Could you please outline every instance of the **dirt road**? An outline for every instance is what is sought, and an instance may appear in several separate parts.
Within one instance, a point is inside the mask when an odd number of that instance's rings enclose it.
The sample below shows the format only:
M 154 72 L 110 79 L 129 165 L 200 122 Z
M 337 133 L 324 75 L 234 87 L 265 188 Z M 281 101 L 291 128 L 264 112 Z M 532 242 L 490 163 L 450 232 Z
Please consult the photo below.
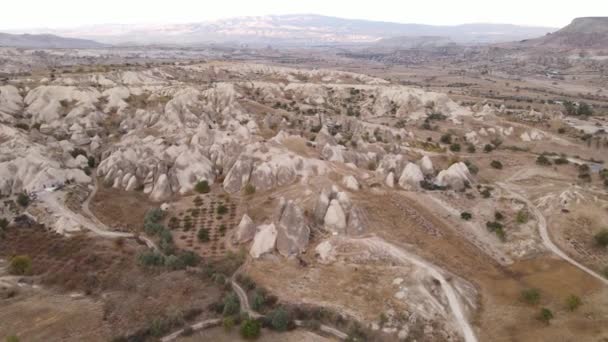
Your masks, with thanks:
M 371 251 L 376 251 L 381 254 L 388 254 L 397 260 L 413 264 L 428 271 L 430 275 L 439 281 L 446 297 L 451 311 L 457 324 L 460 328 L 466 342 L 476 342 L 477 340 L 471 326 L 465 316 L 464 310 L 455 290 L 452 286 L 445 278 L 439 268 L 414 255 L 407 252 L 400 248 L 385 241 L 378 237 L 370 237 L 357 239 L 369 247 Z
M 519 200 L 525 203 L 535 216 L 538 223 L 539 233 L 546 248 L 561 258 L 583 271 L 594 277 L 604 284 L 608 286 L 608 279 L 602 276 L 571 258 L 556 245 L 552 241 L 549 235 L 545 217 L 537 207 L 529 200 L 517 192 L 517 188 L 515 185 L 504 183 L 498 183 L 496 184 L 508 193 L 514 198 Z

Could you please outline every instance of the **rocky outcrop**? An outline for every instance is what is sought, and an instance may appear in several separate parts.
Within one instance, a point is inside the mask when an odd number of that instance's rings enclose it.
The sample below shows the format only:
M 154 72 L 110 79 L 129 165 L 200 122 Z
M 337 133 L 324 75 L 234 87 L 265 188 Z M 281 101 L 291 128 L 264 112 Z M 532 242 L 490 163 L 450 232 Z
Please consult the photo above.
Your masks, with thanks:
M 250 241 L 254 238 L 256 231 L 255 226 L 253 222 L 250 217 L 246 214 L 244 214 L 238 226 L 237 227 L 233 237 L 234 242 L 239 243 L 245 243 Z
M 282 200 L 281 203 L 278 215 L 277 234 L 276 247 L 279 253 L 286 257 L 297 255 L 305 251 L 308 246 L 310 233 L 310 229 L 307 224 L 302 209 L 291 200 L 287 201 Z
M 277 236 L 277 231 L 274 224 L 265 224 L 257 227 L 253 243 L 249 252 L 252 257 L 257 259 L 266 254 L 274 252 Z
M 431 160 L 428 156 L 423 156 L 419 162 L 418 163 L 423 174 L 428 177 L 429 176 L 434 176 L 434 169 L 433 164 Z
M 344 176 L 342 180 L 344 186 L 348 189 L 352 191 L 356 191 L 360 190 L 360 185 L 356 178 L 355 177 L 351 175 L 346 175 L 348 176 Z
M 446 187 L 459 191 L 464 190 L 471 182 L 471 176 L 468 168 L 465 163 L 461 162 L 451 165 L 447 170 L 442 170 L 437 176 L 435 180 L 435 184 L 439 186 Z
M 408 163 L 404 169 L 399 179 L 399 184 L 402 188 L 410 190 L 416 190 L 420 189 L 420 182 L 424 180 L 424 175 L 422 172 L 421 168 L 417 165 L 413 163 Z
M 326 230 L 335 234 L 342 235 L 359 235 L 365 232 L 365 226 L 362 220 L 362 212 L 353 205 L 347 193 L 338 191 L 335 186 L 330 190 L 323 190 L 318 199 L 314 211 L 315 222 L 320 225 Z

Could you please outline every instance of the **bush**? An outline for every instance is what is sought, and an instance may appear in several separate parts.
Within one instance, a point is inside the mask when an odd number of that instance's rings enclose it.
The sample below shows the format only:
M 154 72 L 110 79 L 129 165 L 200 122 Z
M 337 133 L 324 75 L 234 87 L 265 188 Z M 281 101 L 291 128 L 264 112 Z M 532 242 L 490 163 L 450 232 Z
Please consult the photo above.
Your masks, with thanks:
M 459 152 L 461 151 L 461 147 L 460 144 L 456 143 L 454 143 L 450 145 L 450 150 L 453 152 Z
M 540 301 L 540 291 L 537 289 L 533 288 L 531 289 L 527 289 L 521 292 L 521 300 L 528 304 L 535 305 L 539 303 Z
M 472 214 L 468 212 L 462 212 L 461 214 L 461 218 L 466 221 L 470 221 L 468 220 L 472 219 Z
M 204 228 L 200 228 L 197 234 L 197 237 L 200 242 L 206 242 L 210 241 L 209 233 L 208 229 Z
M 222 324 L 225 331 L 231 331 L 234 327 L 236 323 L 233 317 L 225 317 Z
M 547 166 L 552 164 L 550 160 L 544 155 L 541 155 L 537 157 L 536 162 L 539 165 Z
M 234 315 L 238 313 L 240 308 L 240 304 L 238 298 L 235 293 L 229 293 L 224 299 L 224 305 L 223 310 L 222 312 L 223 316 L 229 316 Z
M 562 156 L 554 160 L 554 163 L 557 165 L 564 165 L 569 163 L 568 159 L 566 157 Z
M 368 170 L 372 171 L 376 170 L 377 166 L 375 162 L 374 161 L 370 161 L 367 166 Z
M 467 147 L 467 152 L 470 153 L 475 153 L 476 151 L 476 149 L 474 145 L 473 144 L 469 144 Z
M 282 308 L 278 308 L 269 313 L 267 317 L 269 321 L 270 325 L 273 330 L 280 331 L 286 331 L 288 328 L 291 320 L 290 316 L 286 310 Z
M 191 251 L 185 251 L 179 254 L 179 260 L 180 258 L 182 264 L 186 267 L 192 267 L 196 266 L 200 263 L 201 259 L 200 256 Z
M 206 193 L 210 192 L 210 187 L 207 180 L 203 180 L 198 182 L 197 182 L 195 186 L 195 190 L 200 193 Z
M 30 200 L 29 196 L 25 193 L 20 193 L 17 197 L 17 203 L 23 207 L 27 207 L 29 205 L 30 201 Z
M 87 162 L 87 163 L 89 167 L 90 168 L 94 168 L 96 165 L 96 161 L 94 157 L 93 156 L 89 156 Z
M 495 220 L 500 221 L 502 221 L 504 219 L 504 215 L 501 212 L 497 211 L 496 211 L 494 215 L 495 219 Z
M 546 324 L 549 324 L 552 318 L 553 320 L 554 316 L 552 312 L 552 311 L 547 308 L 542 308 L 539 313 L 537 317 L 537 319 Z
M 261 332 L 261 326 L 259 322 L 255 320 L 251 319 L 246 319 L 248 320 L 245 320 L 241 327 L 240 332 L 242 337 L 246 339 L 256 339 L 260 336 Z
M 11 335 L 7 337 L 6 338 L 6 342 L 18 342 L 21 340 L 15 335 Z
M 154 251 L 144 251 L 138 255 L 138 260 L 140 264 L 141 265 L 147 267 L 156 267 L 165 265 L 165 257 L 161 254 Z
M 484 152 L 488 153 L 493 151 L 494 150 L 494 146 L 490 144 L 486 144 L 484 147 Z
M 445 144 L 451 144 L 452 142 L 452 138 L 451 134 L 447 133 L 443 135 L 442 135 L 440 139 L 440 143 L 441 142 Z
M 252 297 L 251 304 L 251 308 L 256 311 L 260 311 L 264 305 L 265 303 L 265 298 L 263 294 L 258 291 L 255 291 Z
M 74 148 L 70 153 L 70 155 L 74 158 L 75 158 L 79 155 L 83 155 L 83 156 L 87 157 L 87 154 L 85 150 L 78 148 Z
M 527 223 L 529 219 L 529 215 L 528 212 L 522 209 L 523 210 L 518 211 L 516 218 L 516 222 L 519 224 L 523 224 Z
M 144 222 L 152 222 L 157 223 L 161 221 L 164 215 L 163 211 L 159 208 L 155 208 L 150 210 L 146 213 L 144 218 Z
M 575 295 L 570 295 L 566 300 L 566 306 L 569 311 L 575 311 L 581 304 L 582 306 L 582 302 L 580 298 L 581 297 L 579 297 Z
M 26 255 L 22 255 L 20 256 L 16 256 L 11 259 L 9 267 L 9 273 L 13 275 L 27 275 L 31 273 L 32 261 L 30 257 Z
M 0 218 L 0 229 L 6 229 L 8 227 L 9 221 L 5 218 Z
M 256 187 L 253 185 L 249 183 L 245 186 L 244 191 L 245 195 L 249 195 L 247 196 L 253 195 L 256 191 Z
M 600 245 L 598 246 L 604 247 L 608 246 L 608 229 L 604 229 L 596 234 L 594 237 L 596 244 Z
M 228 212 L 228 208 L 225 205 L 221 204 L 217 206 L 217 214 L 220 215 L 226 214 Z
M 490 166 L 496 169 L 500 169 L 499 170 L 503 168 L 503 166 L 501 162 L 496 160 L 493 160 L 490 164 Z

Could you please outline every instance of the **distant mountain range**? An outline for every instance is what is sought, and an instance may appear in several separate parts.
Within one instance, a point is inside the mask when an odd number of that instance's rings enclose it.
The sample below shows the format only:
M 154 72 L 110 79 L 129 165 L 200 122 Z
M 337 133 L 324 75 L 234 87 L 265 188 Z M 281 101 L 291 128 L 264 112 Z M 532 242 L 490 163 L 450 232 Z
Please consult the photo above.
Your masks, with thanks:
M 573 19 L 572 23 L 554 33 L 548 34 L 540 38 L 523 41 L 522 44 L 526 46 L 539 47 L 545 47 L 561 49 L 604 49 L 608 52 L 608 17 L 585 17 Z
M 528 39 L 542 36 L 557 29 L 546 27 L 530 27 L 502 24 L 469 24 L 453 26 L 437 26 L 417 24 L 407 24 L 339 18 L 316 15 L 280 15 L 274 16 L 242 17 L 197 23 L 161 25 L 98 25 L 68 29 L 58 29 L 54 30 L 42 29 L 30 30 L 29 33 L 50 33 L 67 37 L 88 39 L 110 44 L 167 44 L 190 45 L 214 43 L 230 43 L 256 45 L 291 46 L 304 46 L 328 44 L 347 44 L 370 43 L 389 38 L 404 37 L 433 36 L 459 43 L 492 43 Z
M 91 40 L 72 38 L 66 38 L 49 34 L 14 34 L 0 33 L 0 46 L 5 46 L 25 48 L 38 48 L 42 49 L 49 48 L 78 48 L 82 49 L 87 48 L 98 48 L 107 46 Z

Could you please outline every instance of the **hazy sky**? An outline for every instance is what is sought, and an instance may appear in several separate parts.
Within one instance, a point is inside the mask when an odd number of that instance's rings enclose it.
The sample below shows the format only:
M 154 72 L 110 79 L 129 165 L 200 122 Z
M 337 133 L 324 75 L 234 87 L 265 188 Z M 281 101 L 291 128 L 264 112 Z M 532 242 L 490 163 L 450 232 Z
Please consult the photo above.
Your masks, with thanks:
M 447 25 L 476 22 L 497 23 L 560 27 L 569 23 L 574 17 L 587 16 L 608 16 L 608 0 L 579 0 L 575 1 L 555 0 L 363 0 L 218 0 L 211 1 L 205 0 L 103 0 L 97 1 L 75 0 L 4 0 L 0 8 L 0 30 L 44 27 L 56 28 L 108 23 L 172 23 L 193 22 L 239 16 L 278 14 L 311 13 L 351 18 L 391 21 L 404 23 L 443 24 Z

